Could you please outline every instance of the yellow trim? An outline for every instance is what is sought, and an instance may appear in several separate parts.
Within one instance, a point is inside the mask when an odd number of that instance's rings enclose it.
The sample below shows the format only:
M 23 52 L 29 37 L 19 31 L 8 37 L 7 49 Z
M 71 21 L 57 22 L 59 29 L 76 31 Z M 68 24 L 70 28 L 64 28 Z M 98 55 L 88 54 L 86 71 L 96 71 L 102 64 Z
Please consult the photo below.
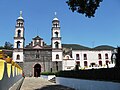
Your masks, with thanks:
M 4 73 L 5 61 L 1 59 L 0 60 L 0 80 L 2 80 Z
M 19 74 L 19 67 L 18 69 L 18 76 Z
M 7 63 L 7 73 L 9 78 L 10 78 L 11 72 L 11 64 Z
M 21 73 L 22 75 L 22 71 L 21 69 Z
M 11 62 L 12 66 L 15 66 L 15 62 L 12 60 Z
M 12 74 L 14 78 L 15 72 L 15 66 L 12 66 Z
M 17 75 L 19 75 L 19 68 L 17 68 Z
M 6 59 L 5 59 L 7 63 L 11 63 L 12 61 L 12 60 L 8 55 Z
M 18 71 L 16 66 L 16 77 L 18 74 L 17 70 Z

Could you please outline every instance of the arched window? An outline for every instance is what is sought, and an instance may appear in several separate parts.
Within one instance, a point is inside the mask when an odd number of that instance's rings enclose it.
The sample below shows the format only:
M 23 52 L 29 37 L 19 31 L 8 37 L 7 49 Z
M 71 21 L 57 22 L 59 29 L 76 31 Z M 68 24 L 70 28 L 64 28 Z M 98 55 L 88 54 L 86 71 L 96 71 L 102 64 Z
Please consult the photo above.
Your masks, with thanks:
M 101 54 L 98 54 L 98 59 L 102 59 Z
M 20 60 L 20 55 L 18 54 L 16 58 L 18 60 Z
M 107 65 L 110 63 L 107 59 L 106 64 Z
M 80 60 L 79 54 L 76 54 L 76 60 Z
M 21 23 L 21 26 L 23 26 L 23 23 Z
M 87 60 L 87 54 L 84 54 L 84 60 Z
M 87 61 L 84 61 L 84 66 L 87 67 L 88 66 Z
M 19 26 L 23 26 L 23 22 L 18 22 L 17 25 Z
M 58 37 L 58 32 L 55 32 L 55 37 Z
M 56 58 L 57 59 L 59 59 L 59 55 L 57 53 Z
M 99 65 L 102 66 L 102 61 L 99 61 Z
M 22 42 L 18 41 L 17 42 L 17 48 L 20 48 L 20 43 Z
M 36 58 L 39 58 L 39 50 L 37 50 L 36 54 Z
M 20 37 L 21 35 L 21 30 L 18 30 L 17 36 Z
M 106 52 L 105 57 L 105 59 L 108 59 L 108 54 Z
M 55 48 L 59 48 L 59 43 L 57 42 L 55 42 Z
M 39 58 L 39 54 L 36 54 L 36 58 Z
M 18 22 L 17 25 L 20 26 L 20 22 Z
M 57 23 L 53 25 L 56 27 L 59 25 Z

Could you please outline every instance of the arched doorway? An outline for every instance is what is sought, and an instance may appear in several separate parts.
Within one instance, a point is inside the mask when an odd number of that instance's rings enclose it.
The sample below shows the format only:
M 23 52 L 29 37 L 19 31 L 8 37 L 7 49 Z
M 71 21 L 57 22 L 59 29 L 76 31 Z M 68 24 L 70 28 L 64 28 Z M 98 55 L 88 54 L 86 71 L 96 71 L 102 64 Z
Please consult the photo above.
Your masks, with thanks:
M 40 77 L 41 67 L 41 65 L 39 64 L 35 64 L 34 69 L 34 77 Z
M 84 61 L 84 66 L 87 67 L 88 65 L 87 61 Z

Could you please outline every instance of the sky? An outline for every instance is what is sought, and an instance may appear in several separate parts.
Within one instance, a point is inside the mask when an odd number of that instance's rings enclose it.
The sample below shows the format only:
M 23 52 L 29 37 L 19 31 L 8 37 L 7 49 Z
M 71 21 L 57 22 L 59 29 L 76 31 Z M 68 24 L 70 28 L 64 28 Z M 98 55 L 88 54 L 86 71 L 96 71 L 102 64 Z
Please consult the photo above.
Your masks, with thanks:
M 25 45 L 27 45 L 32 39 L 33 38 L 38 35 L 42 38 L 44 39 L 44 40 L 47 44 L 51 44 L 51 33 L 52 21 L 55 16 L 53 12 L 57 12 L 57 18 L 59 19 L 61 28 L 62 43 L 67 44 L 78 44 L 83 45 L 89 47 L 95 47 L 101 45 L 109 45 L 115 47 L 120 46 L 120 0 L 103 0 L 96 12 L 95 17 L 91 18 L 88 18 L 83 15 L 71 11 L 66 3 L 66 0 L 0 0 L 0 46 L 3 46 L 6 41 L 11 43 L 13 44 L 14 43 L 14 39 L 13 38 L 15 33 L 15 29 L 16 21 L 19 16 L 21 11 L 23 12 L 23 16 L 25 23 Z

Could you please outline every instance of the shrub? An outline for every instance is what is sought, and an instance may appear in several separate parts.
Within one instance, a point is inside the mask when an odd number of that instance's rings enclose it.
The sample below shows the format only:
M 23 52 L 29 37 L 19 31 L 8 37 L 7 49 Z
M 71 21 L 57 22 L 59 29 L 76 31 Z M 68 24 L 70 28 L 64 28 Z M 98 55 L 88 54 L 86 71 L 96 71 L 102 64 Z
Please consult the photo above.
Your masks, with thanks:
M 61 71 L 57 73 L 56 74 L 57 77 L 62 77 L 73 78 L 82 79 L 95 80 L 110 81 L 120 82 L 120 68 L 104 68 L 102 69 L 97 69 L 85 70 L 71 71 Z
M 56 75 L 56 72 L 42 72 L 41 75 Z

